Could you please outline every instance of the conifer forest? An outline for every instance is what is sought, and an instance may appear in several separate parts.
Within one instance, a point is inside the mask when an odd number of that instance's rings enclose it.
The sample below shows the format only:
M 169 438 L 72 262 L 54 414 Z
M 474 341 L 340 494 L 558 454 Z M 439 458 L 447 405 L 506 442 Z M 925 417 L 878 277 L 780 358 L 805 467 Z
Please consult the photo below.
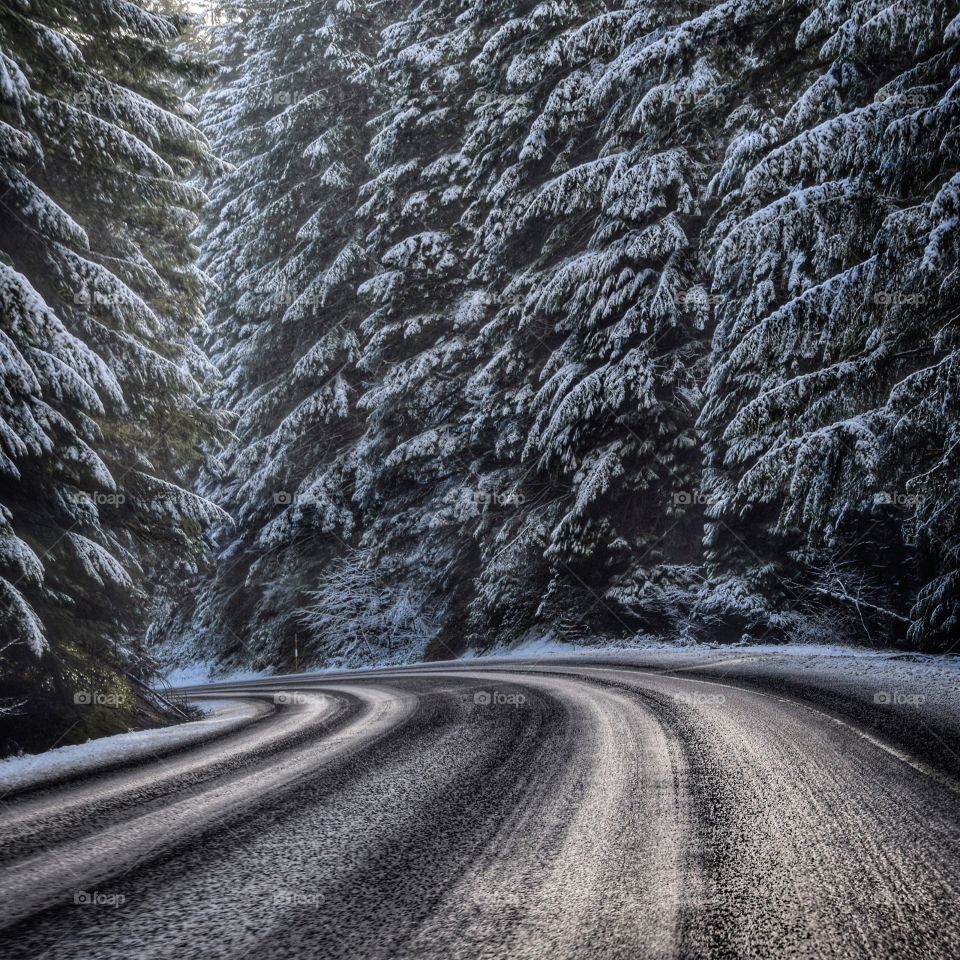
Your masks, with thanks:
M 142 690 L 166 663 L 286 670 L 299 665 L 354 666 L 440 660 L 539 637 L 580 644 L 641 636 L 685 644 L 836 642 L 937 654 L 960 640 L 960 10 L 957 0 L 501 0 L 0 0 L 0 708 L 17 744 L 27 723 L 76 721 L 76 689 Z M 117 721 L 87 710 L 74 736 Z

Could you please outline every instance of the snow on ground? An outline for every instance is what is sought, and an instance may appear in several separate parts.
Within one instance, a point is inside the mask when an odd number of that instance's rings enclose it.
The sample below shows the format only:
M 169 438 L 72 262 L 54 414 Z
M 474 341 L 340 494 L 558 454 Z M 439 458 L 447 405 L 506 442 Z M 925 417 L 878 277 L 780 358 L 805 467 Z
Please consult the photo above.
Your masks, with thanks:
M 265 704 L 231 699 L 197 701 L 207 715 L 204 719 L 167 727 L 131 732 L 95 739 L 82 744 L 59 747 L 39 754 L 14 757 L 0 761 L 0 797 L 13 790 L 33 789 L 69 777 L 89 774 L 115 765 L 158 756 L 225 734 L 248 724 L 270 708 Z
M 865 670 L 887 672 L 894 670 L 904 675 L 929 676 L 931 672 L 951 677 L 954 684 L 960 677 L 960 655 L 943 656 L 890 649 L 880 650 L 861 647 L 829 644 L 679 644 L 648 638 L 599 645 L 563 643 L 548 634 L 511 647 L 496 648 L 486 653 L 469 651 L 462 659 L 506 660 L 563 657 L 634 659 L 648 661 L 653 657 L 661 656 L 665 664 L 689 665 L 752 660 L 791 664 L 799 669 L 812 670 L 827 668 L 834 670 L 855 669 L 859 677 Z
M 212 661 L 198 661 L 187 666 L 171 668 L 165 676 L 166 683 L 171 687 L 180 687 L 200 685 L 208 683 L 238 682 L 266 678 L 273 675 L 272 671 L 266 671 L 236 670 L 228 672 L 217 672 L 216 664 Z
M 931 718 L 937 715 L 960 717 L 960 656 L 944 656 L 830 644 L 715 644 L 675 643 L 644 635 L 612 643 L 574 644 L 559 641 L 549 631 L 511 646 L 484 651 L 469 650 L 459 661 L 443 661 L 453 667 L 459 662 L 480 669 L 483 665 L 526 661 L 528 666 L 562 660 L 625 664 L 652 671 L 706 671 L 723 683 L 725 673 L 733 683 L 769 680 L 797 683 L 882 708 L 888 706 L 911 709 Z M 360 667 L 337 666 L 305 670 L 300 676 L 361 675 L 371 671 L 397 668 L 396 662 L 386 661 Z M 425 666 L 414 662 L 408 666 Z
M 730 668 L 731 679 L 775 678 L 807 681 L 814 686 L 869 700 L 881 707 L 888 704 L 930 713 L 960 714 L 960 656 L 935 656 L 915 653 L 830 645 L 719 644 L 683 645 L 645 638 L 605 645 L 571 644 L 558 641 L 549 633 L 509 648 L 498 648 L 483 654 L 471 650 L 461 660 L 473 664 L 521 661 L 532 663 L 563 659 L 632 664 L 641 669 L 679 671 L 707 668 L 714 674 Z M 198 700 L 195 704 L 209 714 L 205 719 L 170 727 L 126 733 L 32 755 L 0 760 L 0 793 L 39 786 L 58 779 L 169 752 L 230 731 L 250 722 L 267 707 L 244 700 Z M 217 675 L 213 663 L 203 662 L 172 670 L 165 679 L 171 687 L 261 679 L 272 675 L 266 671 L 236 671 Z M 392 662 L 356 669 L 339 666 L 307 671 L 299 676 L 361 673 L 398 666 Z
M 547 636 L 507 649 L 495 649 L 486 656 L 469 653 L 465 659 L 490 661 L 548 661 L 559 658 L 628 663 L 647 670 L 688 671 L 703 668 L 715 674 L 729 669 L 731 679 L 775 679 L 795 681 L 874 703 L 878 707 L 905 707 L 926 715 L 960 715 L 960 655 L 945 656 L 827 644 L 677 644 L 644 638 L 632 642 L 600 646 L 562 644 Z

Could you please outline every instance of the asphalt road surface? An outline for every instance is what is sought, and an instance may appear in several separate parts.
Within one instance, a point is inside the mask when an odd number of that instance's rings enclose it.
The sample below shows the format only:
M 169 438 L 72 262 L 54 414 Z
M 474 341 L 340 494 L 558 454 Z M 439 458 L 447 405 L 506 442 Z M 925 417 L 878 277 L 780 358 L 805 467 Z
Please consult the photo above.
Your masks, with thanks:
M 7 958 L 311 958 L 444 958 L 871 958 L 960 958 L 960 767 L 956 727 L 937 728 L 908 711 L 874 705 L 869 694 L 750 673 L 734 661 L 702 670 L 583 661 L 470 663 L 195 687 L 190 696 L 249 698 L 268 705 L 243 728 L 170 755 L 6 797 L 0 803 L 0 956 Z

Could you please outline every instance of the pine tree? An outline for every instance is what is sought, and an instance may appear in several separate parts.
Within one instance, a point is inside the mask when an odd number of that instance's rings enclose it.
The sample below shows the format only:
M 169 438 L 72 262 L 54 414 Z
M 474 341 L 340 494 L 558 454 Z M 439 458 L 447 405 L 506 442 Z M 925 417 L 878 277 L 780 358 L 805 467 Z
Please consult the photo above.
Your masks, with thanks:
M 596 211 L 587 211 L 605 164 L 579 163 L 597 145 L 589 95 L 600 63 L 614 55 L 627 13 L 585 3 L 518 4 L 498 22 L 481 8 L 475 16 L 488 35 L 470 70 L 486 93 L 466 132 L 465 145 L 473 196 L 461 222 L 471 232 L 472 280 L 484 286 L 484 314 L 468 394 L 471 403 L 467 419 L 479 453 L 477 485 L 483 507 L 474 532 L 482 548 L 482 563 L 471 613 L 471 628 L 480 643 L 518 634 L 561 615 L 562 607 L 581 608 L 580 625 L 588 622 L 598 603 L 590 588 L 602 575 L 603 559 L 595 567 L 596 577 L 584 577 L 569 565 L 577 549 L 566 538 L 578 493 L 570 482 L 578 455 L 571 447 L 564 468 L 539 445 L 535 406 L 542 387 L 541 374 L 562 341 L 556 320 L 534 306 L 539 295 L 547 295 L 551 267 L 573 251 Z M 601 454 L 586 468 L 597 490 L 619 469 L 614 457 Z
M 952 216 L 956 169 L 956 5 L 912 0 L 898 4 L 824 3 L 814 5 L 797 34 L 796 45 L 812 72 L 789 109 L 773 112 L 731 145 L 717 185 L 724 206 L 714 236 L 715 283 L 723 304 L 704 422 L 711 436 L 710 466 L 717 524 L 707 534 L 714 567 L 745 570 L 752 588 L 794 606 L 809 587 L 856 610 L 871 636 L 898 637 L 909 623 L 915 642 L 933 643 L 956 627 L 956 488 L 951 476 L 956 350 L 956 295 Z M 876 587 L 859 602 L 843 586 L 849 572 L 869 574 Z M 729 529 L 746 515 L 751 520 L 731 539 Z M 909 609 L 921 589 L 912 617 L 899 612 Z
M 523 478 L 525 507 L 505 521 L 492 540 L 477 617 L 501 631 L 504 614 L 526 627 L 534 614 L 548 624 L 579 609 L 580 627 L 664 629 L 686 614 L 696 570 L 701 509 L 696 421 L 715 306 L 701 249 L 701 229 L 715 201 L 707 196 L 708 181 L 719 165 L 731 126 L 741 123 L 753 78 L 780 71 L 784 43 L 770 27 L 782 21 L 787 4 L 674 3 L 606 9 L 540 6 L 502 28 L 514 46 L 491 42 L 481 69 L 498 72 L 503 98 L 490 108 L 487 128 L 472 135 L 489 141 L 476 151 L 486 178 L 477 244 L 480 269 L 504 293 L 482 339 L 489 349 L 472 382 L 479 400 L 476 428 L 493 434 L 498 466 L 511 461 L 514 483 Z M 513 603 L 530 605 L 533 596 L 540 609 L 507 614 Z
M 203 196 L 186 181 L 198 167 L 214 168 L 206 143 L 192 124 L 193 111 L 175 90 L 180 79 L 200 78 L 203 66 L 171 51 L 181 22 L 149 12 L 132 2 L 57 2 L 6 0 L 0 6 L 0 270 L 4 383 L 0 401 L 0 555 L 0 584 L 5 670 L 32 699 L 48 698 L 51 711 L 65 713 L 75 687 L 132 667 L 143 629 L 142 614 L 157 569 L 174 555 L 193 567 L 202 552 L 199 535 L 219 511 L 179 485 L 212 418 L 199 402 L 209 365 L 193 342 L 202 288 L 189 237 Z
M 373 72 L 387 107 L 375 120 L 368 156 L 372 176 L 362 189 L 359 215 L 366 230 L 364 254 L 373 270 L 359 289 L 367 305 L 360 364 L 369 386 L 360 401 L 367 427 L 355 451 L 355 499 L 364 521 L 358 561 L 371 569 L 378 581 L 410 602 L 411 615 L 424 626 L 408 656 L 430 650 L 445 655 L 463 648 L 462 622 L 477 567 L 476 547 L 469 527 L 476 517 L 470 433 L 462 422 L 467 410 L 465 387 L 473 365 L 473 340 L 483 308 L 483 294 L 469 285 L 468 236 L 459 221 L 470 200 L 466 158 L 461 151 L 464 128 L 484 98 L 470 74 L 469 59 L 480 50 L 484 30 L 473 22 L 473 6 L 456 0 L 426 0 L 385 30 Z
M 262 5 L 235 3 L 218 35 L 216 55 L 223 65 L 223 80 L 205 97 L 206 128 L 215 147 L 235 168 L 212 189 L 204 264 L 217 286 L 211 303 L 212 355 L 226 377 L 220 401 L 238 415 L 234 435 L 207 490 L 235 519 L 221 530 L 223 546 L 219 568 L 205 587 L 191 629 L 234 657 L 253 655 L 266 662 L 284 662 L 308 596 L 325 566 L 339 555 L 355 530 L 347 454 L 361 427 L 357 410 L 359 309 L 354 278 L 364 255 L 354 213 L 365 172 L 366 125 L 377 98 L 366 74 L 380 13 L 351 3 L 289 3 Z

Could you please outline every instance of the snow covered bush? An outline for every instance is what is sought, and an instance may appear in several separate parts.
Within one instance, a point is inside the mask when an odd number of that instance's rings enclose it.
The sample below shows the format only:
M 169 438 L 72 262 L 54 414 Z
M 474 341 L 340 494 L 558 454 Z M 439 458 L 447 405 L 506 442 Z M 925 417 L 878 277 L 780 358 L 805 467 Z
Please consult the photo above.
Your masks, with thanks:
M 308 595 L 309 599 L 298 618 L 306 635 L 302 642 L 304 655 L 313 660 L 335 665 L 356 666 L 373 663 L 406 662 L 420 659 L 440 628 L 436 612 L 428 604 L 428 597 L 407 584 L 394 585 L 374 567 L 368 565 L 360 551 L 355 551 L 330 565 L 319 587 Z

